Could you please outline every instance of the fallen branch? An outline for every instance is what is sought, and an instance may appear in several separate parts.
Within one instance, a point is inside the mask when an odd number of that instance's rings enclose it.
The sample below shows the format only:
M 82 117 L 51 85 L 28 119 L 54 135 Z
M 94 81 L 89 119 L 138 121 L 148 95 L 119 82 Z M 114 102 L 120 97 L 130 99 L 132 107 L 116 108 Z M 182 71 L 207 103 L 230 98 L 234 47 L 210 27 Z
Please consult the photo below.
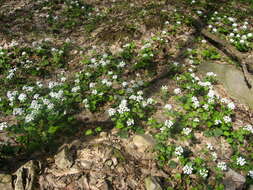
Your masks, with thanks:
M 250 54 L 245 54 L 240 52 L 234 48 L 234 47 L 224 40 L 221 39 L 215 35 L 211 33 L 207 30 L 206 29 L 202 29 L 200 32 L 209 42 L 222 49 L 222 51 L 237 61 L 240 65 L 242 69 L 244 76 L 245 80 L 250 88 L 253 87 L 253 80 L 250 76 L 250 73 L 248 72 L 247 65 L 249 65 L 249 68 L 253 63 Z

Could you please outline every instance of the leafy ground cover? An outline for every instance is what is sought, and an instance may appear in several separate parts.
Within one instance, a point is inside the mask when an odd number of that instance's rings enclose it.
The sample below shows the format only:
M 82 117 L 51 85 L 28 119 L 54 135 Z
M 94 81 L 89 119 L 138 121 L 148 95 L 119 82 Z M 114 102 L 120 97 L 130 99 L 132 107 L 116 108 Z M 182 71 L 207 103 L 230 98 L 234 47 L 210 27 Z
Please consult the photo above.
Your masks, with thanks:
M 84 128 L 79 115 L 104 115 L 111 123 L 111 128 L 116 128 L 119 138 L 128 138 L 135 134 L 151 133 L 156 142 L 153 161 L 164 171 L 169 174 L 162 185 L 166 189 L 224 189 L 223 181 L 226 171 L 230 168 L 246 177 L 245 188 L 253 184 L 253 155 L 252 136 L 253 132 L 252 119 L 234 100 L 219 90 L 215 73 L 210 72 L 203 76 L 198 73 L 198 65 L 204 62 L 228 62 L 235 65 L 235 62 L 201 36 L 194 24 L 196 19 L 204 23 L 204 27 L 242 52 L 252 52 L 253 44 L 252 18 L 246 13 L 251 13 L 252 2 L 248 1 L 213 2 L 196 0 L 175 2 L 161 1 L 117 1 L 113 2 L 60 0 L 56 1 L 26 1 L 8 14 L 8 1 L 0 2 L 3 7 L 0 22 L 3 26 L 1 30 L 0 63 L 0 107 L 0 130 L 12 140 L 1 142 L 1 160 L 31 154 L 36 150 L 49 151 L 60 142 L 60 137 L 76 134 L 85 138 L 109 129 L 99 124 L 90 128 Z M 45 28 L 41 34 L 35 29 Z

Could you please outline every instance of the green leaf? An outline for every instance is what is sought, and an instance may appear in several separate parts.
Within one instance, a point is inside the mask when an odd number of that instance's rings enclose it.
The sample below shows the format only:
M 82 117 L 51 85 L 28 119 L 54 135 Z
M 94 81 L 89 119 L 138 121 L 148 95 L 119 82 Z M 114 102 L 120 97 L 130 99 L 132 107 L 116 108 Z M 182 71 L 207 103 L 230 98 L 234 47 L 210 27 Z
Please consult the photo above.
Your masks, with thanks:
M 55 132 L 61 127 L 57 126 L 50 126 L 48 130 L 48 133 L 51 134 L 55 134 Z
M 121 121 L 117 120 L 116 124 L 116 128 L 119 128 L 120 129 L 124 128 L 124 125 Z
M 85 131 L 85 135 L 88 136 L 93 134 L 93 130 L 91 129 L 89 129 Z

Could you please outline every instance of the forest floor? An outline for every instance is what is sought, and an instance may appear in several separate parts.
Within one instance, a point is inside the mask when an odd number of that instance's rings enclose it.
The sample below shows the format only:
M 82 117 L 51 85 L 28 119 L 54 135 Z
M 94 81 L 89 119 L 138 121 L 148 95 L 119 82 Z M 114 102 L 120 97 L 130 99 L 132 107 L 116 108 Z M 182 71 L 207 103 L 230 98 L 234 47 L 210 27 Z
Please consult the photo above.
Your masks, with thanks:
M 161 189 L 172 190 L 234 190 L 253 189 L 253 33 L 253 2 L 249 0 L 234 1 L 216 0 L 184 0 L 180 1 L 156 0 L 86 0 L 0 0 L 0 166 L 0 189 L 13 190 L 32 190 L 36 189 L 51 190 L 105 190 L 110 189 L 157 190 Z

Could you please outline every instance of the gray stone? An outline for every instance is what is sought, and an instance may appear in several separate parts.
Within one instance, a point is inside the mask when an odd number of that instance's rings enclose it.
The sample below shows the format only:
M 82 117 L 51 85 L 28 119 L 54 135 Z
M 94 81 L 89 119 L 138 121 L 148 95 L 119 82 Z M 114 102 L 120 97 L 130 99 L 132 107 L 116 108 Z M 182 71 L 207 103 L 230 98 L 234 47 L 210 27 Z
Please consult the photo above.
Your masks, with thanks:
M 243 73 L 240 69 L 241 68 L 236 68 L 235 66 L 227 64 L 208 63 L 204 63 L 200 65 L 199 70 L 201 73 L 212 72 L 216 73 L 218 81 L 221 83 L 229 94 L 231 96 L 236 99 L 241 103 L 248 105 L 252 110 L 253 108 L 253 88 L 249 89 L 245 81 Z M 253 76 L 249 76 L 252 77 L 253 80 Z
M 8 174 L 0 174 L 0 189 L 3 190 L 13 190 L 12 185 L 12 176 Z
M 246 178 L 240 174 L 231 169 L 230 169 L 225 173 L 225 177 L 223 181 L 223 182 L 225 186 L 225 190 L 242 190 L 244 185 L 246 181 Z
M 68 146 L 64 146 L 60 152 L 55 156 L 55 164 L 56 164 L 58 168 L 62 169 L 66 169 L 71 167 L 72 166 L 74 161 L 73 162 L 73 157 L 69 150 Z
M 36 189 L 36 185 L 37 177 L 39 169 L 39 163 L 36 161 L 31 160 L 19 168 L 14 174 L 15 176 L 16 174 L 16 179 L 14 183 L 14 190 L 32 190 Z
M 84 169 L 88 170 L 91 169 L 92 165 L 92 162 L 84 160 L 82 160 L 81 159 L 80 164 L 83 168 Z
M 155 143 L 155 141 L 151 135 L 150 135 L 144 134 L 146 135 L 135 135 L 133 138 L 133 143 L 137 148 L 140 152 L 144 152 L 149 149 L 152 149 L 154 147 Z
M 158 184 L 158 179 L 156 177 L 150 176 L 146 178 L 145 179 L 145 186 L 146 190 L 162 190 L 162 189 L 159 183 Z

